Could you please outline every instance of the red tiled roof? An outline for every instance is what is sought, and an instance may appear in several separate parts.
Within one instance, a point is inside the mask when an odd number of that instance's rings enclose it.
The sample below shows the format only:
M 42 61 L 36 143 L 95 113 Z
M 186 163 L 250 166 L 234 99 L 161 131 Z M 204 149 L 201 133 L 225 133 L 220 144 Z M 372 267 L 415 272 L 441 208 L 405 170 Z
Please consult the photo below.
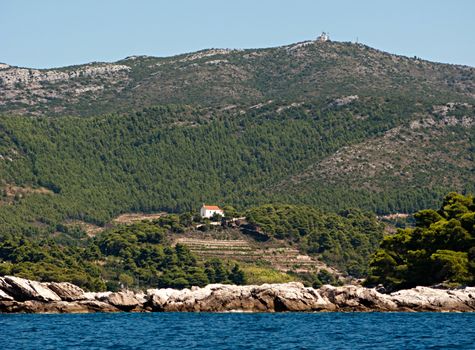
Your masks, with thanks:
M 209 205 L 203 205 L 204 208 L 210 210 L 223 210 L 217 206 Z

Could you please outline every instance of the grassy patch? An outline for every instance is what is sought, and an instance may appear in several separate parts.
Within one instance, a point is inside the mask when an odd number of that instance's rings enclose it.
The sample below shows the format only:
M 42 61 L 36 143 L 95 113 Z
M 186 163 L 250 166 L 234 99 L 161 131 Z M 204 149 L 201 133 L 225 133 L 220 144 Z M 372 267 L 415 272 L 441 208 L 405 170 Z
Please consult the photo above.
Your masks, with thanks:
M 269 268 L 265 267 L 251 266 L 240 266 L 244 272 L 247 284 L 256 284 L 258 285 L 266 283 L 284 283 L 294 281 L 298 280 L 297 279 L 285 273 Z

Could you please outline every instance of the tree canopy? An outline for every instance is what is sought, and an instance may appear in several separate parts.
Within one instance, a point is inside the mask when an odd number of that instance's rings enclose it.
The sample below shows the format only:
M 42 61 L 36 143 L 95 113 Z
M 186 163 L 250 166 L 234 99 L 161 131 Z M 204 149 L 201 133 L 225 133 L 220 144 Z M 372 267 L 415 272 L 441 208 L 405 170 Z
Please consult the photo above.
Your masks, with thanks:
M 408 288 L 420 285 L 431 285 L 439 283 L 445 283 L 449 285 L 473 285 L 475 281 L 475 206 L 473 196 L 466 196 L 453 192 L 445 197 L 440 210 L 421 210 L 414 215 L 416 222 L 416 227 L 399 230 L 396 234 L 387 236 L 383 240 L 379 249 L 372 258 L 370 265 L 370 274 L 366 281 L 367 285 L 383 284 L 389 290 Z
M 314 207 L 299 205 L 265 205 L 252 208 L 246 212 L 247 220 L 264 236 L 281 240 L 286 240 L 298 246 L 303 252 L 318 255 L 327 263 L 338 268 L 342 271 L 358 278 L 366 273 L 369 256 L 374 252 L 383 236 L 383 227 L 376 219 L 375 215 L 355 209 L 342 211 L 338 213 L 328 213 Z

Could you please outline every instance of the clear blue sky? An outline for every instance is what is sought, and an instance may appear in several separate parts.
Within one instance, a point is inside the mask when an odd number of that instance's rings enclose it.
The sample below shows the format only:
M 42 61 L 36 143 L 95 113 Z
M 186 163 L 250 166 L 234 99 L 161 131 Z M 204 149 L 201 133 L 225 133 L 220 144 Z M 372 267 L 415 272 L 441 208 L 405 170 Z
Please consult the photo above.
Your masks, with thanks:
M 314 38 L 323 30 L 330 32 L 332 39 L 340 41 L 353 41 L 358 37 L 360 42 L 385 51 L 442 62 L 463 64 L 475 66 L 475 0 L 330 0 L 326 1 L 312 0 L 154 0 L 0 0 L 0 62 L 21 66 L 40 68 L 55 67 L 97 61 L 114 61 L 132 55 L 166 56 L 209 48 L 248 48 L 277 46 Z

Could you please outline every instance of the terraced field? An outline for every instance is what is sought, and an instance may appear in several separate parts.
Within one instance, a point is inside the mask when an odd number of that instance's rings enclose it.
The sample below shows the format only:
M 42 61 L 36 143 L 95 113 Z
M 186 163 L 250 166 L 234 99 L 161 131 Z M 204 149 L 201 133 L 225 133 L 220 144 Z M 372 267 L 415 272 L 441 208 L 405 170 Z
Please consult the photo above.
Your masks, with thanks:
M 285 272 L 291 271 L 298 273 L 315 273 L 324 268 L 334 274 L 339 275 L 339 272 L 320 261 L 310 256 L 302 254 L 296 249 L 286 246 L 276 246 L 275 243 L 271 246 L 264 246 L 260 242 L 258 247 L 252 240 L 240 239 L 216 239 L 209 237 L 197 238 L 187 237 L 175 239 L 175 243 L 180 243 L 185 245 L 200 258 L 217 258 L 229 260 L 234 260 L 246 263 L 253 263 L 260 262 L 268 264 L 278 271 Z

